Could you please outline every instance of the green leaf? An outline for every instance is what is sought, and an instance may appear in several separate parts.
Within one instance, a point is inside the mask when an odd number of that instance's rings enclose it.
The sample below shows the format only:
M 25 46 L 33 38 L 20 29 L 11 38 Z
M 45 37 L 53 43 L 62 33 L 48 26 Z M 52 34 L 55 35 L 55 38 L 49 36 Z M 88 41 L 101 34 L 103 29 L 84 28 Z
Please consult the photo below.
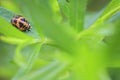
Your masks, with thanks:
M 120 0 L 112 0 L 106 8 L 103 13 L 102 15 L 101 13 L 101 15 L 91 27 L 91 28 L 94 27 L 95 27 L 100 24 L 104 24 L 106 20 L 107 20 L 115 14 L 120 10 Z
M 106 21 L 107 20 L 120 10 L 120 7 L 119 3 L 120 5 L 120 0 L 112 0 L 106 8 L 99 18 L 86 30 L 85 30 L 82 32 L 78 34 L 78 39 L 79 39 L 83 36 L 89 34 L 93 32 L 94 33 L 95 32 L 99 32 L 100 28 L 101 28 L 105 27 L 103 26 Z M 104 38 L 105 35 L 106 37 L 105 33 L 102 37 Z M 101 35 L 100 33 L 99 35 Z
M 49 80 L 58 79 L 58 75 L 59 77 L 60 73 L 63 73 L 68 67 L 68 63 L 61 63 L 61 65 L 57 65 L 57 67 L 56 67 L 51 71 L 49 73 L 48 71 L 46 75 L 40 78 L 42 80 Z M 49 74 L 49 75 L 48 76 L 48 74 Z
M 68 66 L 68 63 L 61 63 L 57 61 L 54 61 L 50 63 L 42 68 L 39 69 L 33 72 L 26 75 L 25 75 L 18 80 L 27 80 L 25 79 L 30 80 L 52 80 L 58 77 L 58 73 L 60 76 L 61 73 L 65 71 L 65 70 Z M 49 74 L 49 75 L 48 76 L 48 74 Z
M 112 0 L 106 8 L 102 15 L 101 15 L 100 19 L 104 20 L 104 21 L 112 16 L 117 12 L 120 10 L 120 0 Z
M 0 46 L 1 46 L 0 50 L 2 53 L 0 55 L 0 64 L 1 66 L 0 67 L 5 65 L 8 64 L 9 64 L 9 62 L 12 58 L 14 54 L 13 54 L 15 50 L 15 46 L 13 45 L 7 44 L 3 42 L 0 41 Z
M 4 19 L 0 18 L 0 31 L 3 34 L 10 37 L 22 38 L 22 39 L 32 39 L 33 38 L 23 33 L 23 32 L 20 31 L 11 25 L 11 23 L 9 23 L 3 19 Z M 7 10 L 4 9 L 5 11 L 3 12 L 1 11 L 1 8 L 0 8 L 0 11 L 1 13 L 0 13 L 0 16 L 1 16 L 7 19 L 6 20 L 9 20 L 9 22 L 10 22 L 11 19 L 11 16 L 10 17 L 4 16 L 3 16 L 8 14 L 9 15 L 9 13 L 10 13 L 10 15 L 11 15 L 11 12 L 7 12 Z M 4 12 L 5 12 L 5 13 Z M 7 12 L 7 13 L 6 12 Z M 17 34 L 16 34 L 17 33 Z
M 8 43 L 11 44 L 23 44 L 24 42 L 24 44 L 28 42 L 29 43 L 30 42 L 31 43 L 32 42 L 33 44 L 34 41 L 27 39 L 29 40 L 24 40 L 19 38 L 9 37 L 4 36 L 0 36 L 0 40 L 4 40 L 3 41 Z
M 20 13 L 20 12 L 17 6 L 15 6 L 17 5 L 12 2 L 14 1 L 7 1 L 3 0 L 5 1 L 1 1 L 1 6 L 10 10 L 11 11 Z
M 69 15 L 69 2 L 68 2 L 65 0 L 58 0 L 59 6 L 60 6 L 61 14 L 63 14 L 63 18 L 67 17 L 68 19 Z
M 19 79 L 19 80 L 26 80 L 26 79 L 31 80 L 31 79 L 36 79 L 37 77 L 41 77 L 41 75 L 45 74 L 46 72 L 51 71 L 51 69 L 54 69 L 58 65 L 58 62 L 55 61 L 50 63 L 50 64 L 48 64 L 47 66 L 45 66 L 43 68 L 40 68 L 40 69 L 36 70 L 34 72 L 22 76 L 21 78 L 20 77 L 17 77 L 17 79 Z M 20 71 L 19 72 L 24 71 L 24 69 L 22 70 L 20 69 Z M 16 78 L 14 77 L 14 79 Z M 49 65 L 49 66 L 48 66 Z M 19 78 L 20 78 L 20 79 Z
M 31 52 L 30 52 L 28 57 L 26 61 L 25 62 L 25 58 L 23 58 L 23 54 L 22 56 L 20 52 L 23 47 L 23 46 L 18 47 L 18 49 L 15 56 L 15 61 L 18 63 L 16 64 L 20 64 L 20 69 L 19 70 L 13 78 L 13 80 L 17 80 L 22 76 L 23 76 L 29 72 L 30 72 L 31 69 L 34 63 L 37 58 L 38 55 L 40 51 L 40 49 L 43 43 L 38 43 L 40 44 L 33 44 L 31 50 Z
M 2 7 L 0 7 L 0 16 L 7 20 L 9 22 L 11 22 L 11 20 L 15 14 L 12 12 L 11 12 L 8 10 Z
M 25 12 L 27 11 L 23 8 L 29 9 L 27 10 L 28 12 L 26 13 L 30 13 L 31 15 L 31 17 L 33 21 L 34 26 L 35 26 L 39 33 L 40 35 L 42 29 L 43 34 L 49 38 L 53 41 L 61 48 L 66 51 L 70 52 L 71 53 L 78 53 L 79 48 L 78 45 L 79 47 L 78 43 L 79 44 L 76 40 L 75 38 L 76 34 L 74 30 L 70 27 L 67 27 L 69 26 L 65 24 L 61 25 L 61 23 L 56 22 L 54 19 L 54 13 L 51 8 L 49 1 L 39 0 L 32 1 L 24 0 L 24 3 L 18 0 L 16 0 L 18 5 L 22 4 L 24 6 L 22 7 L 21 7 L 23 12 Z M 26 4 L 28 3 L 32 3 L 32 5 L 30 4 Z
M 73 28 L 78 32 L 81 32 L 84 28 L 84 21 L 86 8 L 87 0 L 70 0 L 70 23 Z
M 18 15 L 4 8 L 0 7 L 0 15 L 2 18 L 0 18 L 0 29 L 1 29 L 1 33 L 3 33 L 4 35 L 6 35 L 6 36 L 12 36 L 13 37 L 13 36 L 18 38 L 23 38 L 26 39 L 27 38 L 29 39 L 31 38 L 32 39 L 34 37 L 34 38 L 39 38 L 38 35 L 33 28 L 31 31 L 28 32 L 22 32 L 14 27 L 13 25 L 11 25 L 11 20 L 13 18 L 14 15 Z M 30 36 L 27 35 L 26 34 L 29 34 Z M 16 32 L 17 34 L 15 34 Z M 5 22 L 8 21 L 8 22 Z M 26 33 L 26 34 L 23 33 Z M 4 20 L 4 19 L 6 19 Z M 7 20 L 5 21 L 5 20 Z M 3 19 L 2 19 L 3 18 Z M 4 24 L 3 24 L 4 23 Z M 5 27 L 4 26 L 5 26 Z
M 116 23 L 114 23 L 114 28 L 113 29 L 114 30 L 113 34 L 107 37 L 107 39 L 106 42 L 108 43 L 108 67 L 110 67 L 110 68 L 117 68 L 120 67 L 120 37 L 119 36 L 120 35 L 120 27 L 119 26 L 120 26 L 119 20 L 120 21 L 120 19 L 117 20 Z M 119 18 L 119 17 L 118 17 Z

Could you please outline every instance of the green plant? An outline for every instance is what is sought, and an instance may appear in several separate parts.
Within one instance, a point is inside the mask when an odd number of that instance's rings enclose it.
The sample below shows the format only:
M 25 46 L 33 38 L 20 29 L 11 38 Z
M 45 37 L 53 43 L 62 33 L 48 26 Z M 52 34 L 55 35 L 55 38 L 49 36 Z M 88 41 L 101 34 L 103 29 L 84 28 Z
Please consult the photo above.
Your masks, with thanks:
M 71 0 L 67 3 L 66 0 L 53 0 L 26 0 L 22 1 L 18 0 L 14 0 L 17 5 L 20 6 L 21 12 L 24 15 L 29 19 L 33 28 L 30 32 L 22 32 L 13 27 L 10 23 L 11 18 L 16 14 L 6 9 L 1 7 L 0 10 L 0 16 L 3 18 L 0 18 L 0 31 L 3 35 L 0 36 L 0 39 L 8 43 L 17 45 L 16 48 L 13 61 L 19 66 L 19 69 L 15 76 L 11 79 L 16 80 L 63 80 L 61 79 L 70 80 L 110 80 L 108 73 L 106 68 L 113 67 L 120 67 L 119 61 L 120 61 L 118 58 L 113 58 L 111 61 L 111 55 L 109 55 L 110 52 L 108 51 L 110 47 L 103 41 L 106 36 L 112 32 L 114 28 L 110 26 L 114 24 L 107 22 L 108 19 L 114 17 L 112 16 L 120 10 L 120 0 L 112 0 L 102 13 L 87 29 L 84 29 L 84 25 L 85 21 L 84 21 L 87 2 L 87 0 Z M 63 15 L 59 14 L 60 10 Z M 41 55 L 46 55 L 42 58 Z M 59 6 L 60 7 L 55 8 L 55 6 Z M 61 9 L 56 9 L 59 8 Z M 62 19 L 63 21 L 60 20 Z M 114 45 L 114 40 L 113 43 Z

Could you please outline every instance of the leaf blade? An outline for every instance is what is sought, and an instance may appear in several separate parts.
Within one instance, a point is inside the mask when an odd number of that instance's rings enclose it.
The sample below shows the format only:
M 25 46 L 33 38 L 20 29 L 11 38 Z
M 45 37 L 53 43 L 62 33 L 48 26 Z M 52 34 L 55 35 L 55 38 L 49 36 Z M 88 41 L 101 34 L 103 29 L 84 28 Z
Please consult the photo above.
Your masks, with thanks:
M 85 12 L 86 8 L 87 0 L 70 0 L 70 23 L 73 28 L 78 32 L 82 31 L 84 28 L 84 22 Z

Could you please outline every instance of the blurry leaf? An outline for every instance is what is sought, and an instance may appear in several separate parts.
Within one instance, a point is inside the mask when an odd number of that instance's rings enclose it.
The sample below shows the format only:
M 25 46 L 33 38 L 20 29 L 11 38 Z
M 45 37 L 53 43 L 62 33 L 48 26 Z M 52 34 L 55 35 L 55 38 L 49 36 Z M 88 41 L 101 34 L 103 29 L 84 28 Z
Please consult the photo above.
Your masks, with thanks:
M 100 24 L 104 24 L 106 20 L 110 18 L 111 17 L 120 10 L 120 0 L 112 0 L 106 8 L 102 14 L 91 27 L 95 27 Z
M 74 76 L 76 80 L 101 80 L 99 79 L 106 80 L 110 80 L 105 68 L 108 67 L 108 66 L 111 61 L 107 61 L 110 56 L 109 57 L 107 53 L 105 53 L 104 49 L 106 49 L 106 45 L 103 41 L 104 37 L 110 32 L 111 32 L 110 25 L 114 26 L 112 25 L 105 24 L 105 20 L 113 15 L 113 13 L 114 13 L 119 10 L 118 8 L 114 7 L 112 11 L 108 12 L 107 10 L 104 15 L 100 16 L 100 18 L 96 19 L 97 21 L 90 26 L 93 26 L 85 30 L 83 30 L 84 25 L 84 19 L 86 4 L 87 0 L 79 0 L 73 1 L 75 0 L 71 0 L 67 3 L 70 5 L 70 14 L 69 14 L 72 26 L 76 29 L 75 30 L 71 27 L 69 27 L 69 24 L 63 24 L 58 22 L 57 18 L 54 16 L 56 13 L 53 9 L 49 0 L 32 0 L 34 1 L 29 0 L 25 0 L 21 2 L 20 0 L 14 0 L 16 1 L 16 5 L 19 5 L 24 14 L 31 20 L 32 24 L 34 27 L 34 31 L 39 33 L 39 37 L 37 38 L 42 38 L 41 41 L 25 34 L 21 32 L 13 27 L 9 27 L 10 25 L 6 22 L 3 20 L 1 20 L 0 26 L 5 26 L 1 23 L 5 23 L 5 25 L 8 28 L 4 27 L 0 27 L 1 31 L 0 31 L 3 35 L 1 36 L 1 40 L 11 43 L 19 44 L 17 48 L 16 49 L 14 60 L 16 64 L 20 66 L 19 70 L 13 78 L 13 80 L 27 80 L 25 79 L 32 80 L 52 80 L 56 79 L 62 74 L 66 72 L 69 68 L 70 67 L 73 73 L 72 76 Z M 41 66 L 40 65 L 40 69 L 35 71 L 36 72 L 32 71 L 31 70 L 35 61 L 36 60 L 41 48 L 42 44 L 47 43 L 45 39 L 46 36 L 49 41 L 49 39 L 54 43 L 56 48 L 60 47 L 60 49 L 58 50 L 54 48 L 53 52 L 53 54 L 55 49 L 57 53 L 62 55 L 58 56 L 54 56 L 52 60 L 58 61 L 59 60 L 61 62 L 53 62 L 41 68 Z M 5 9 L 1 8 L 0 9 L 3 10 L 3 13 L 0 13 L 2 17 L 9 21 L 11 18 L 4 15 L 2 14 L 7 12 L 7 14 L 14 15 L 9 11 Z M 48 55 L 52 56 L 52 52 L 46 51 Z M 64 55 L 64 52 L 61 51 L 65 51 L 65 53 L 70 53 L 73 55 Z M 24 47 L 28 47 L 26 51 L 27 52 L 22 51 Z M 64 10 L 65 8 L 65 2 L 63 6 Z M 80 32 L 77 37 L 77 32 Z M 116 42 L 114 46 L 116 47 L 117 41 Z M 28 33 L 32 34 L 32 31 Z M 71 64 L 69 67 L 69 61 Z M 119 5 L 116 2 L 117 6 Z M 116 1 L 114 0 L 111 2 Z M 119 49 L 119 45 L 118 48 L 116 49 Z M 72 60 L 72 63 L 71 61 L 68 60 Z M 59 0 L 62 1 L 64 0 Z M 118 37 L 120 36 L 115 36 Z M 48 62 L 49 63 L 49 59 Z
M 120 80 L 120 75 L 119 77 L 120 73 L 120 68 L 109 68 L 108 70 L 110 77 L 111 75 L 111 80 Z
M 37 77 L 40 77 L 40 75 L 45 74 L 46 73 L 46 71 L 50 71 L 51 69 L 54 69 L 54 67 L 56 67 L 58 65 L 58 62 L 53 62 L 47 65 L 47 66 L 45 66 L 42 68 L 39 69 L 40 69 L 26 75 L 24 75 L 21 77 L 20 80 L 25 80 L 28 79 L 28 80 L 35 79 L 36 80 Z M 49 65 L 49 66 L 48 65 Z M 24 71 L 24 70 L 23 70 Z M 15 79 L 15 78 L 14 79 Z
M 61 74 L 59 73 L 63 73 L 68 67 L 68 63 L 61 63 L 61 65 L 57 65 L 59 66 L 55 68 L 51 71 L 46 73 L 50 75 L 46 75 L 40 78 L 42 80 L 48 80 L 59 79 L 57 77 Z
M 70 6 L 70 23 L 73 28 L 78 32 L 82 31 L 84 28 L 84 21 L 86 8 L 87 0 L 70 0 L 70 4 L 69 2 Z
M 15 54 L 14 57 L 14 61 L 18 66 L 22 67 L 26 66 L 26 62 L 25 59 L 21 53 L 21 50 L 27 45 L 23 43 L 23 44 L 18 45 L 16 48 Z
M 120 0 L 111 0 L 111 1 L 108 6 L 107 6 L 105 10 L 101 16 L 101 19 L 105 21 L 107 19 L 114 15 L 114 14 L 120 10 Z
M 11 22 L 11 20 L 15 14 L 6 9 L 2 7 L 0 7 L 0 16 L 7 20 L 9 22 Z
M 13 59 L 13 54 L 14 56 L 13 52 L 14 53 L 15 46 L 8 44 L 4 43 L 0 41 L 0 47 L 1 45 L 0 52 L 0 66 L 3 66 L 7 64 Z
M 61 48 L 71 53 L 78 53 L 79 47 L 76 46 L 78 46 L 78 42 L 76 42 L 75 35 L 76 37 L 76 33 L 69 27 L 66 26 L 68 25 L 62 25 L 57 23 L 59 22 L 55 22 L 54 18 L 53 17 L 54 13 L 52 11 L 50 6 L 49 1 L 39 0 L 31 1 L 33 2 L 26 0 L 24 0 L 24 3 L 18 0 L 17 1 L 19 2 L 16 4 L 20 5 L 21 4 L 25 7 L 22 7 L 22 8 L 26 7 L 25 8 L 29 9 L 27 10 L 30 14 L 31 13 L 32 20 L 34 20 L 33 22 L 35 26 L 39 33 L 40 33 L 42 29 L 42 31 L 47 37 L 51 39 Z M 26 4 L 28 3 L 33 3 L 31 4 Z M 23 11 L 24 13 L 24 9 L 22 9 Z
M 13 64 L 12 63 L 13 58 L 15 49 L 15 46 L 13 45 L 7 44 L 3 42 L 0 41 L 0 80 L 2 76 L 4 78 L 7 80 L 11 78 L 11 75 L 12 77 L 15 73 L 17 69 L 17 66 Z
M 20 13 L 19 9 L 18 8 L 13 2 L 13 1 L 8 0 L 6 1 L 7 0 L 2 0 L 1 2 L 1 6 L 10 10 L 14 12 L 16 12 Z
M 17 69 L 18 69 L 17 66 L 9 63 L 10 64 L 5 65 L 1 65 L 0 68 L 0 79 L 3 80 L 10 80 L 13 75 L 15 74 Z M 6 79 L 1 79 L 1 77 L 5 78 Z
M 107 39 L 108 47 L 108 57 L 109 55 L 108 62 L 109 62 L 108 67 L 117 68 L 115 67 L 120 67 L 120 39 L 119 34 L 120 36 L 120 30 L 119 25 L 120 27 L 119 18 L 114 25 L 114 33 L 112 35 L 108 36 L 108 41 Z
M 50 0 L 51 7 L 54 14 L 55 15 L 53 15 L 56 20 L 58 21 L 56 22 L 60 22 L 61 21 L 61 17 L 60 8 L 58 2 L 58 0 Z
M 9 37 L 1 36 L 0 39 L 4 41 L 5 42 L 12 44 L 22 44 L 26 42 L 26 43 L 29 42 L 35 42 L 31 40 L 25 40 L 17 38 Z
M 59 6 L 60 6 L 61 14 L 63 14 L 63 18 L 67 17 L 68 19 L 69 15 L 69 2 L 68 2 L 65 0 L 58 0 Z
M 100 17 L 103 12 L 105 8 L 102 9 L 96 13 L 89 13 L 85 18 L 85 27 L 83 28 L 88 28 Z
M 30 49 L 33 51 L 30 52 L 28 57 L 26 61 L 24 57 L 23 59 L 23 57 L 20 53 L 21 49 L 23 46 L 18 47 L 18 50 L 16 51 L 15 60 L 18 65 L 20 65 L 21 68 L 19 70 L 14 77 L 13 80 L 17 80 L 22 76 L 28 73 L 31 69 L 34 63 L 37 58 L 40 51 L 41 45 L 44 43 L 38 43 L 40 44 L 35 44 L 31 47 L 34 47 Z
M 112 0 L 108 6 L 106 8 L 100 17 L 97 19 L 96 20 L 88 29 L 83 31 L 84 32 L 79 33 L 78 38 L 81 39 L 79 38 L 85 35 L 93 33 L 94 35 L 95 31 L 97 33 L 100 29 L 100 28 L 104 27 L 104 24 L 107 19 L 111 17 L 117 12 L 120 10 L 120 5 L 119 7 L 120 1 L 120 0 Z M 101 39 L 103 36 L 103 39 L 106 35 L 105 33 L 102 37 L 101 34 L 97 34 L 101 36 Z
M 56 78 L 57 76 L 58 78 L 58 74 L 63 73 L 61 72 L 65 72 L 64 71 L 68 66 L 68 64 L 66 63 L 61 64 L 61 63 L 57 61 L 55 61 L 51 62 L 51 63 L 47 65 L 42 68 L 40 68 L 40 69 L 33 72 L 29 74 L 24 76 L 21 78 L 19 79 L 22 80 L 27 80 L 25 79 L 30 80 L 52 80 Z M 48 74 L 49 74 L 49 75 L 48 76 Z

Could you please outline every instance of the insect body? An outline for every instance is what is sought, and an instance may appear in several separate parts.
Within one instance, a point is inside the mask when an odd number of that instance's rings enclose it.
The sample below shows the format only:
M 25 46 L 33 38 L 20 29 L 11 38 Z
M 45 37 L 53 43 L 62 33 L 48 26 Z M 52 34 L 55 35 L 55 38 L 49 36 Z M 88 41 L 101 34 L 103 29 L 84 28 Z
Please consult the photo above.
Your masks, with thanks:
M 29 32 L 31 27 L 28 21 L 22 16 L 21 15 L 18 15 L 14 16 L 11 20 L 11 24 L 17 28 L 22 31 L 27 31 L 28 30 Z

